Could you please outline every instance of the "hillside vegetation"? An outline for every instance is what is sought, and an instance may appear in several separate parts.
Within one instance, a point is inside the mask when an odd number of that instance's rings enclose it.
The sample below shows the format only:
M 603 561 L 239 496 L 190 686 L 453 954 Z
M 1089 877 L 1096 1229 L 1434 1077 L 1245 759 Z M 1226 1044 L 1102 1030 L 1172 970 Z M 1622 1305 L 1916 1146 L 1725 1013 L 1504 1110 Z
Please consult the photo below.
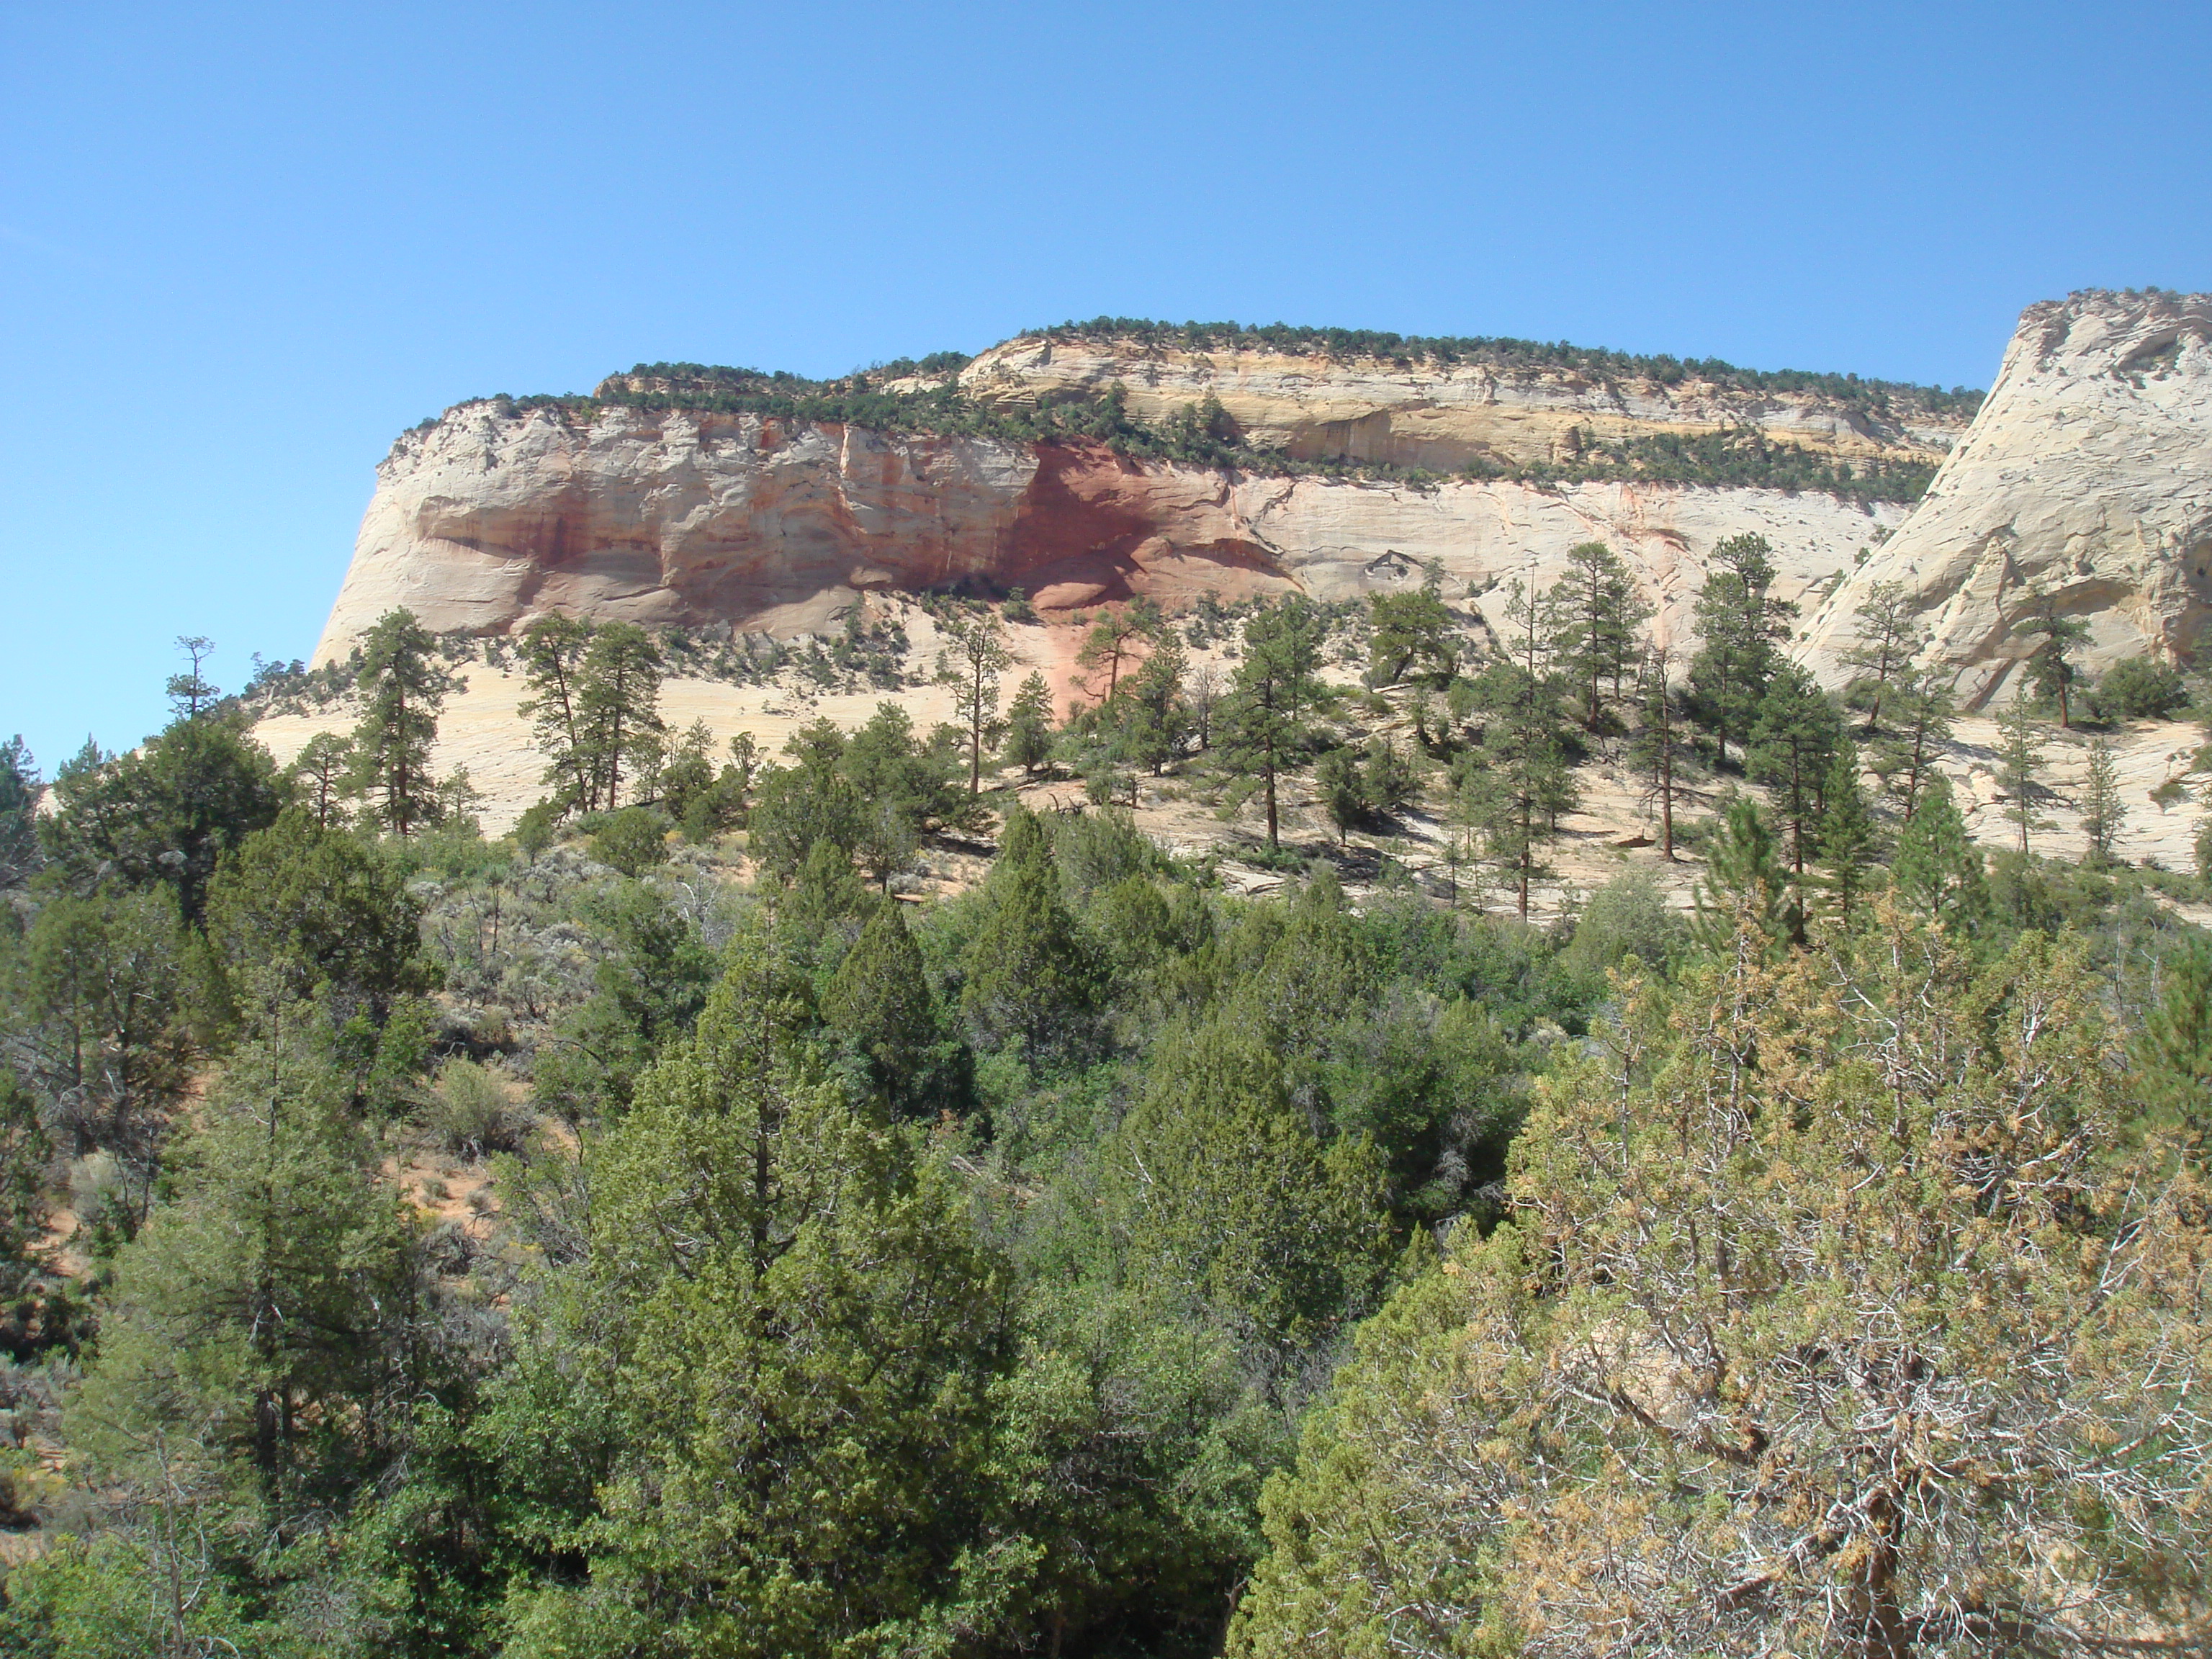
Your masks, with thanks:
M 2016 848 L 1979 848 L 1935 759 L 1953 716 L 1898 589 L 1874 592 L 1840 699 L 1790 664 L 1768 548 L 1747 536 L 1716 549 L 1688 660 L 1652 650 L 1626 569 L 1598 543 L 1549 591 L 1454 595 L 1432 579 L 1358 605 L 1255 601 L 1170 618 L 1141 602 L 1090 617 L 1072 708 L 1010 659 L 1005 606 L 939 600 L 932 676 L 955 718 L 922 731 L 894 692 L 858 730 L 817 720 L 773 751 L 662 720 L 669 643 L 635 626 L 542 617 L 513 642 L 545 794 L 507 837 L 481 835 L 471 783 L 428 763 L 458 664 L 405 611 L 386 615 L 341 675 L 254 695 L 344 697 L 356 721 L 278 769 L 190 640 L 169 725 L 128 755 L 87 748 L 46 779 L 18 742 L 0 753 L 0 1650 L 57 1659 L 195 1655 L 638 1659 L 709 1655 L 2000 1654 L 2203 1646 L 2212 1596 L 2211 942 L 2176 912 L 2203 881 L 2119 860 L 2127 812 L 2096 735 L 2124 720 L 2199 720 L 2203 683 L 2157 662 L 2089 680 L 2063 623 L 2027 602 L 2047 701 L 2007 717 L 2001 744 Z M 1601 756 L 1643 781 L 1651 834 L 1640 861 L 1546 921 L 1530 900 Z M 1232 866 L 1281 878 L 1272 896 L 1238 897 L 1221 852 L 1171 851 L 1141 832 L 1126 802 L 1170 786 L 1243 821 Z M 2047 857 L 2050 744 L 2089 736 L 2083 860 Z M 1697 866 L 1696 911 L 1670 908 L 1655 871 Z M 1449 855 L 1418 877 L 1401 857 L 1417 819 Z M 1021 805 L 1054 778 L 1067 810 Z

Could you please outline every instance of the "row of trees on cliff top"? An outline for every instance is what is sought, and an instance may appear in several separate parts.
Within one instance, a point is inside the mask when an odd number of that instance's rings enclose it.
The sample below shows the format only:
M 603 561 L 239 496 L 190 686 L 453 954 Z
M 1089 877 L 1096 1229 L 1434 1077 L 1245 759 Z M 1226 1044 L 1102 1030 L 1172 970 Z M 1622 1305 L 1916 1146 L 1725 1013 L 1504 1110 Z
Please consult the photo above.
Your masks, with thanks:
M 949 614 L 942 663 L 963 720 L 925 736 L 891 706 L 858 732 L 806 727 L 776 763 L 659 733 L 635 640 L 541 636 L 536 675 L 631 698 L 618 721 L 538 712 L 553 798 L 511 838 L 488 843 L 425 764 L 442 686 L 411 618 L 386 617 L 365 662 L 354 769 L 277 769 L 191 658 L 170 726 L 130 756 L 80 755 L 46 787 L 18 743 L 0 759 L 0 1650 L 60 1659 L 221 1654 L 607 1659 L 682 1654 L 2008 1653 L 2203 1643 L 2208 1547 L 2212 949 L 2134 871 L 1977 849 L 1926 758 L 1942 713 L 1877 604 L 1851 700 L 1824 704 L 1790 681 L 1765 550 L 1739 543 L 1718 561 L 1683 684 L 1654 672 L 1632 585 L 1594 544 L 1549 593 L 1506 591 L 1482 623 L 1429 581 L 1352 611 L 1304 604 L 1101 615 L 1085 640 L 1091 690 L 1069 718 L 1019 688 L 1000 729 L 1002 639 L 987 613 Z M 1750 769 L 1772 781 L 1717 799 L 1694 921 L 1632 871 L 1547 928 L 1446 904 L 1387 867 L 1355 908 L 1324 858 L 1259 901 L 1160 851 L 1116 801 L 1128 780 L 1225 762 L 1252 815 L 1410 811 L 1425 769 L 1512 893 L 1577 750 L 1604 744 L 1650 768 Z M 911 905 L 886 896 L 902 840 L 999 816 L 996 856 L 972 890 Z M 1018 746 L 1099 782 L 1088 810 L 1034 816 L 988 787 Z M 1882 886 L 1840 854 L 1849 797 L 1897 841 Z M 1815 818 L 1791 804 L 1829 741 L 1868 757 Z M 1358 711 L 1413 728 L 1405 742 L 1341 742 Z M 1232 672 L 1210 688 L 1189 653 L 1234 636 Z M 719 804 L 670 820 L 671 773 Z M 715 829 L 726 813 L 747 830 L 749 879 Z

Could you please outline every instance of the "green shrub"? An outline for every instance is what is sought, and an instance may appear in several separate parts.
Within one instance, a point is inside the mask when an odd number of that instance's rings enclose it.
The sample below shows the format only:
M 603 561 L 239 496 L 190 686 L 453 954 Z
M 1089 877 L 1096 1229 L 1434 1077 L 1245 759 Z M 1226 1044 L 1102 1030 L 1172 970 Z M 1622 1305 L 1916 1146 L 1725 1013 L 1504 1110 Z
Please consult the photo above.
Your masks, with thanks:
M 2105 674 L 2095 687 L 2094 700 L 2098 711 L 2105 715 L 2129 719 L 2165 719 L 2186 704 L 2189 696 L 2179 671 L 2154 656 L 2139 656 L 2121 661 Z
M 665 862 L 668 856 L 666 837 L 672 824 L 663 814 L 645 806 L 630 806 L 596 819 L 591 844 L 593 856 L 633 879 Z
M 447 1061 L 423 1110 L 423 1123 L 445 1150 L 473 1161 L 498 1152 L 513 1152 L 522 1149 L 537 1120 L 530 1109 L 511 1099 L 498 1073 L 464 1058 Z

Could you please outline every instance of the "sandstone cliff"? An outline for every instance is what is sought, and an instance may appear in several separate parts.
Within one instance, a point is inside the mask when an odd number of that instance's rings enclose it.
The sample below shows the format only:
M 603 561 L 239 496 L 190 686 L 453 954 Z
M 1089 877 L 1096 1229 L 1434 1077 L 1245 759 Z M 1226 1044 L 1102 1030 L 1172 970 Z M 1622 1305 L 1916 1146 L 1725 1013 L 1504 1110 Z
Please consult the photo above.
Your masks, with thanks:
M 2184 658 L 2201 641 L 2212 590 L 2212 295 L 2089 293 L 2031 307 L 2023 315 L 1996 382 L 1968 431 L 1903 528 L 1831 596 L 1807 629 L 1808 658 L 1834 678 L 1834 654 L 1851 641 L 1854 614 L 1874 581 L 1901 581 L 1917 599 L 1934 659 L 1954 669 L 1963 701 L 1975 708 L 2008 696 L 2014 670 L 2039 642 L 2018 632 L 2033 584 L 2055 596 L 2059 611 L 2087 621 L 2092 635 L 2084 659 L 2093 670 L 2147 650 Z
M 1255 445 L 1304 459 L 1344 459 L 1451 472 L 1480 460 L 1562 460 L 1588 444 L 1665 434 L 1694 434 L 1750 430 L 1824 453 L 1857 458 L 1940 459 L 1965 424 L 1948 402 L 1939 409 L 1887 391 L 1847 399 L 1815 388 L 1774 389 L 1731 380 L 1697 366 L 1668 375 L 1543 361 L 1343 359 L 1269 349 L 1201 349 L 1183 343 L 1076 337 L 1024 337 L 984 351 L 960 373 L 961 387 L 985 405 L 1024 407 L 1121 386 L 1139 418 L 1162 422 L 1186 404 L 1213 396 Z
M 1433 559 L 1456 585 L 1481 592 L 1516 574 L 1549 580 L 1566 549 L 1587 538 L 1611 541 L 1644 579 L 1667 635 L 1677 635 L 1712 542 L 1748 530 L 1776 544 L 1789 597 L 1817 599 L 1905 510 L 1811 490 L 1690 485 L 1613 477 L 1575 482 L 1325 477 L 1133 459 L 1097 441 L 870 430 L 848 422 L 581 400 L 531 408 L 480 400 L 401 438 L 386 459 L 316 660 L 341 656 L 376 615 L 404 604 L 435 629 L 503 633 L 545 609 L 783 635 L 826 629 L 859 592 L 966 583 L 988 592 L 1024 587 L 1048 613 L 1148 593 L 1173 605 L 1207 590 L 1230 597 L 1291 588 L 1346 597 L 1413 580 Z M 1157 423 L 1211 396 L 1248 446 L 1291 458 L 1438 470 L 1560 459 L 1624 435 L 1761 433 L 1826 456 L 1932 463 L 1965 422 L 1953 407 L 1728 380 L 1708 371 L 1615 374 L 1565 362 L 1443 362 L 1030 337 L 969 362 L 958 384 L 977 409 L 1040 407 L 1124 388 L 1133 416 Z M 624 389 L 658 392 L 672 382 L 617 376 Z

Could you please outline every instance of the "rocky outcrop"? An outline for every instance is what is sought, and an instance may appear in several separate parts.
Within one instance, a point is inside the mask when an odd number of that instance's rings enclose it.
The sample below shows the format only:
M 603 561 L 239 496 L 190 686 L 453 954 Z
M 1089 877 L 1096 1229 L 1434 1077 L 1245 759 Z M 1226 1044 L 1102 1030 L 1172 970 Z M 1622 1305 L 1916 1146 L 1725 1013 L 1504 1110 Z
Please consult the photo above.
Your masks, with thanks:
M 1751 389 L 1698 370 L 1666 380 L 1651 372 L 1613 374 L 1541 362 L 1337 358 L 1253 348 L 1206 350 L 1127 340 L 1041 336 L 1011 340 L 977 356 L 960 374 L 961 388 L 985 406 L 1025 407 L 1123 389 L 1132 415 L 1155 425 L 1208 397 L 1217 399 L 1250 443 L 1307 460 L 1340 459 L 1449 472 L 1477 461 L 1520 463 L 1569 459 L 1584 445 L 1668 433 L 1692 435 L 1748 428 L 1823 453 L 1854 458 L 1939 459 L 1965 427 L 1965 416 L 1878 392 L 1850 399 L 1817 391 Z
M 507 632 L 545 610 L 785 635 L 824 629 L 861 592 L 971 583 L 988 592 L 1022 586 L 1048 612 L 1149 593 L 1171 605 L 1210 591 L 1227 598 L 1293 589 L 1343 598 L 1419 580 L 1423 565 L 1440 562 L 1456 591 L 1482 592 L 1520 574 L 1548 582 L 1577 542 L 1607 540 L 1638 570 L 1660 611 L 1662 631 L 1679 634 L 1711 544 L 1739 531 L 1764 532 L 1777 548 L 1787 596 L 1815 600 L 1905 509 L 1855 505 L 1820 494 L 1600 482 L 1549 487 L 1457 480 L 1433 484 L 1255 475 L 1127 459 L 1094 443 L 1014 444 L 977 437 L 890 435 L 828 423 L 614 407 L 510 410 L 477 402 L 400 440 L 382 466 L 347 577 L 316 653 L 319 662 L 342 656 L 379 614 L 404 605 L 435 631 Z
M 2212 605 L 2212 295 L 2090 292 L 2032 307 L 2023 314 L 1996 380 L 1968 431 L 1905 526 L 1827 599 L 1807 629 L 1806 654 L 1833 678 L 1835 654 L 1852 640 L 1855 614 L 1875 581 L 1899 581 L 1914 596 L 1930 638 L 1929 657 L 1954 670 L 1961 700 L 1972 708 L 2007 698 L 2038 638 L 2018 631 L 2038 587 L 2091 629 L 2083 660 L 2093 670 L 2147 651 L 2180 659 L 2197 650 Z

